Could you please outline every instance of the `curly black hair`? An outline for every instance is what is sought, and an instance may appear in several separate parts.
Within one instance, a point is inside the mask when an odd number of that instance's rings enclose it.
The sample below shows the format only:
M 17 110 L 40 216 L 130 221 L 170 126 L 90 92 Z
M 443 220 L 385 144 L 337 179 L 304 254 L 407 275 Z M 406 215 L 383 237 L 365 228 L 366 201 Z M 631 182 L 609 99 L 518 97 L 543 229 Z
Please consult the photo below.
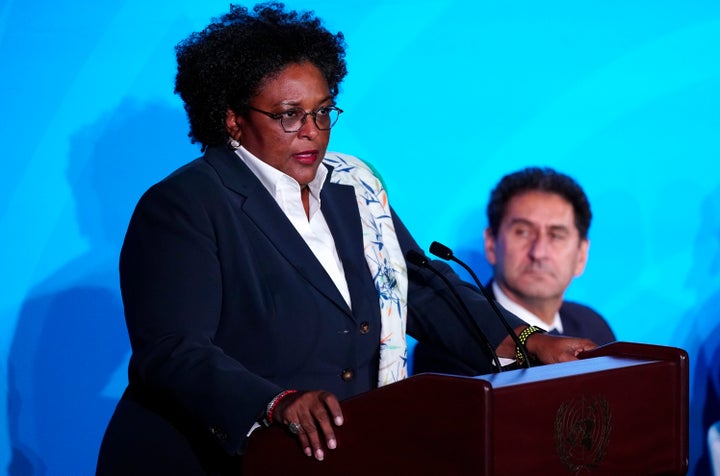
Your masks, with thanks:
M 208 146 L 224 144 L 227 140 L 225 120 L 228 108 L 239 115 L 247 112 L 249 103 L 265 80 L 277 74 L 291 64 L 310 62 L 323 73 L 333 98 L 339 93 L 339 85 L 347 74 L 344 35 L 340 32 L 332 35 L 312 11 L 286 11 L 283 3 L 269 2 L 256 5 L 251 13 L 246 7 L 231 5 L 229 12 L 213 20 L 204 30 L 192 34 L 175 47 L 178 66 L 174 90 L 183 100 L 190 124 L 189 137 L 193 143 L 201 143 L 203 152 Z
M 574 220 L 581 239 L 587 239 L 592 217 L 589 201 L 581 186 L 572 178 L 549 167 L 528 167 L 504 176 L 492 191 L 486 210 L 489 227 L 493 236 L 497 237 L 500 225 L 508 204 L 513 197 L 529 191 L 540 191 L 558 195 L 572 205 L 574 212 Z

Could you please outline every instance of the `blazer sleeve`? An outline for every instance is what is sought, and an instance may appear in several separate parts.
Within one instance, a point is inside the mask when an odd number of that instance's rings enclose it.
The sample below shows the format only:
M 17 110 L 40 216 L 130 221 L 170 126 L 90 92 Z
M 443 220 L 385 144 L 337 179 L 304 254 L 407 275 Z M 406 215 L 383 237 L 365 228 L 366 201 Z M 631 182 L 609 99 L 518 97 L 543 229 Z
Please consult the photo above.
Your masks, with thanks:
M 232 358 L 216 343 L 223 304 L 221 263 L 218 258 L 216 230 L 208 215 L 206 200 L 198 200 L 197 195 L 213 188 L 199 180 L 193 187 L 178 186 L 172 181 L 165 181 L 151 188 L 141 199 L 132 217 L 121 253 L 120 264 L 121 286 L 129 335 L 133 352 L 129 373 L 130 383 L 157 402 L 156 408 L 179 420 L 192 422 L 202 431 L 215 436 L 228 453 L 233 454 L 242 450 L 247 432 L 262 413 L 265 403 L 282 389 L 248 370 L 237 360 Z
M 420 268 L 408 263 L 408 310 L 407 333 L 419 341 L 445 349 L 456 356 L 461 356 L 464 362 L 479 373 L 488 373 L 492 368 L 491 359 L 485 352 L 477 334 L 476 328 L 444 281 L 429 270 Z M 445 275 L 455 288 L 472 314 L 472 318 L 482 331 L 494 349 L 508 336 L 504 326 L 488 302 L 477 287 L 461 279 L 446 263 L 432 259 L 431 265 Z M 395 212 L 393 212 L 397 235 L 404 253 L 411 249 L 422 251 Z M 501 308 L 504 317 L 512 328 L 526 324 L 523 320 Z

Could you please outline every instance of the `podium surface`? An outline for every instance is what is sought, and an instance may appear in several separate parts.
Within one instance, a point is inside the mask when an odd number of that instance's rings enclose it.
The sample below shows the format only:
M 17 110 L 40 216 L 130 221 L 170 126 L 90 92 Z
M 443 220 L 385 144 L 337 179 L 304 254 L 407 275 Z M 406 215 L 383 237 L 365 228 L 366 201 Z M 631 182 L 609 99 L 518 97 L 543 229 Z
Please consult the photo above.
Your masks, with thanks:
M 423 374 L 341 401 L 346 424 L 336 428 L 337 449 L 325 451 L 325 461 L 319 462 L 303 454 L 296 439 L 280 426 L 256 430 L 250 437 L 244 460 L 244 475 L 327 475 L 409 474 L 418 475 L 512 475 L 519 474 L 588 475 L 683 475 L 688 470 L 688 357 L 683 350 L 670 347 L 618 342 L 603 346 L 583 355 L 581 360 L 474 377 Z

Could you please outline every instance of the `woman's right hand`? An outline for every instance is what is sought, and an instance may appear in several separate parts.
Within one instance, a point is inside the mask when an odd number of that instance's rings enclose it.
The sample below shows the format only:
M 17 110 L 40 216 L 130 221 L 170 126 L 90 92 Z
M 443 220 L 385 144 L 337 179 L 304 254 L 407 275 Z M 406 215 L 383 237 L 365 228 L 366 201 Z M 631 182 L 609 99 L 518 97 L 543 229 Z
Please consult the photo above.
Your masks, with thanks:
M 307 456 L 314 456 L 319 462 L 324 459 L 324 448 L 333 449 L 338 446 L 333 427 L 343 425 L 343 415 L 338 399 L 331 393 L 320 390 L 295 392 L 282 399 L 273 410 L 272 422 L 287 425 L 289 430 L 297 436 L 303 450 Z

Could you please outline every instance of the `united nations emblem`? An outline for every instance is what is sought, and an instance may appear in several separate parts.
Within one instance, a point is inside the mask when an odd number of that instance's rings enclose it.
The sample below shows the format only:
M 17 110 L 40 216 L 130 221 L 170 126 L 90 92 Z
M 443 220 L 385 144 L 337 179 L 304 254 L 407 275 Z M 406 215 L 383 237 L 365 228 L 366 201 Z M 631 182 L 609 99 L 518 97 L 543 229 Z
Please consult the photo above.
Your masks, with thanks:
M 556 415 L 554 436 L 556 449 L 559 457 L 569 470 L 576 473 L 582 470 L 597 467 L 604 457 L 606 453 L 611 431 L 611 415 L 608 402 L 603 396 L 581 396 L 565 402 L 559 408 Z

